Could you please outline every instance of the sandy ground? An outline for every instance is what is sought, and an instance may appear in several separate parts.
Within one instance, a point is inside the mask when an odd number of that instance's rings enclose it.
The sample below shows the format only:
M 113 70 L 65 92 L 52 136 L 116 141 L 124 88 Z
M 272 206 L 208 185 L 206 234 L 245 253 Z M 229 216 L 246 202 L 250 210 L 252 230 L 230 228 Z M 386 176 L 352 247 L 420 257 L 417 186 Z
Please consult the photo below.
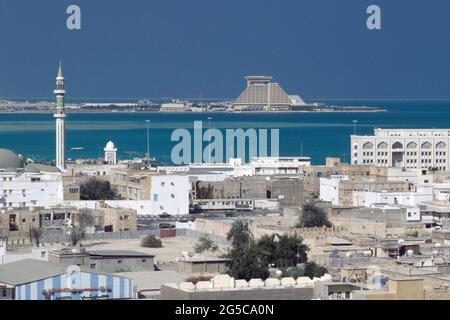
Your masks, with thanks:
M 161 248 L 145 248 L 140 246 L 140 239 L 130 239 L 91 241 L 84 241 L 83 243 L 88 251 L 103 250 L 130 250 L 155 255 L 155 260 L 162 269 L 172 269 L 169 265 L 176 262 L 176 258 L 183 258 L 182 252 L 193 252 L 193 247 L 197 241 L 197 240 L 186 237 L 176 237 L 172 238 L 161 238 L 163 247 Z M 210 253 L 212 252 L 202 253 L 202 256 L 211 257 L 216 257 L 220 255 L 220 252 Z M 225 249 L 222 245 L 220 248 L 221 252 L 225 252 Z M 61 249 L 63 246 L 59 246 L 54 249 Z M 167 264 L 167 268 L 163 267 Z

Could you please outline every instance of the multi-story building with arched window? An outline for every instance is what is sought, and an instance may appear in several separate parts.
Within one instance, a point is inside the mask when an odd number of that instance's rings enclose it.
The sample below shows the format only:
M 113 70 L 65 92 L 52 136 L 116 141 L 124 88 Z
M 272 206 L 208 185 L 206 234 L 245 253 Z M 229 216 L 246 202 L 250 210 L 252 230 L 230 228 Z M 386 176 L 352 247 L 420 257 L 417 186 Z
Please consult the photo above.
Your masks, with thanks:
M 387 167 L 394 167 L 411 169 L 445 171 L 450 170 L 449 166 L 450 140 L 450 129 L 374 129 L 374 135 L 369 136 L 355 135 L 351 135 L 351 163 L 355 165 L 371 165 Z

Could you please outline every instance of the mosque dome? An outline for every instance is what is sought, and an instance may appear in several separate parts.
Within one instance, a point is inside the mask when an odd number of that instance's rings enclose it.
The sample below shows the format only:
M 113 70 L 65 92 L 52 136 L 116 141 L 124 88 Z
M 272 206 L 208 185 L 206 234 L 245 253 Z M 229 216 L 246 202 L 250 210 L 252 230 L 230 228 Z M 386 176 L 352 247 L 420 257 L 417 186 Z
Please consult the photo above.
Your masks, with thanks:
M 9 169 L 7 170 L 23 168 L 24 164 L 22 159 L 15 153 L 7 149 L 0 149 L 0 169 L 2 170 Z
M 109 141 L 106 145 L 105 150 L 114 150 L 116 148 L 114 143 L 111 141 Z

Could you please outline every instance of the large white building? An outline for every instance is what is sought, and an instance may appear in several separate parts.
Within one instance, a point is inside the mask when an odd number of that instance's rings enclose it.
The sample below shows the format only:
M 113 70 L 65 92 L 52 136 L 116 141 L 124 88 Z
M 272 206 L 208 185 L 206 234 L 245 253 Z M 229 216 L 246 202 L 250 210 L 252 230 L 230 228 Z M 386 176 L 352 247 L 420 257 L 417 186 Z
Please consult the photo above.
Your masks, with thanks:
M 369 136 L 351 135 L 351 163 L 356 165 L 365 164 L 370 165 L 410 169 L 425 170 L 434 169 L 438 171 L 445 171 L 449 170 L 450 136 L 450 129 L 374 129 L 374 135 Z
M 202 181 L 222 181 L 230 177 L 248 176 L 257 175 L 297 175 L 301 173 L 303 167 L 311 166 L 311 157 L 253 157 L 249 163 L 243 163 L 241 158 L 230 158 L 228 163 L 220 163 L 222 164 L 213 163 L 191 164 L 183 166 L 160 166 L 157 168 L 158 172 L 162 172 L 170 174 L 178 174 L 182 173 Z
M 156 175 L 151 177 L 151 213 L 154 215 L 158 215 L 166 213 L 172 215 L 185 215 L 189 214 L 189 196 L 191 188 L 188 176 L 182 175 Z
M 58 168 L 37 164 L 29 164 L 25 166 L 22 159 L 17 155 L 11 151 L 4 149 L 0 149 L 0 209 L 5 208 L 44 207 L 42 208 L 49 208 L 63 203 L 63 191 L 62 174 Z

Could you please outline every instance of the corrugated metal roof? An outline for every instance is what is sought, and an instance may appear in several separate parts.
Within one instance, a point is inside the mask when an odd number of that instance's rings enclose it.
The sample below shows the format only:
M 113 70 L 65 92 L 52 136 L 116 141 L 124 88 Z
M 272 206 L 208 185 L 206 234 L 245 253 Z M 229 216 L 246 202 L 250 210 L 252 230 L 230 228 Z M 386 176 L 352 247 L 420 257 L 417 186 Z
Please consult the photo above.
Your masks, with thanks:
M 63 265 L 50 263 L 48 262 L 30 259 L 27 259 L 16 262 L 5 264 L 0 266 L 0 282 L 16 286 L 22 284 L 28 283 L 40 280 L 57 276 L 66 273 L 67 267 Z

